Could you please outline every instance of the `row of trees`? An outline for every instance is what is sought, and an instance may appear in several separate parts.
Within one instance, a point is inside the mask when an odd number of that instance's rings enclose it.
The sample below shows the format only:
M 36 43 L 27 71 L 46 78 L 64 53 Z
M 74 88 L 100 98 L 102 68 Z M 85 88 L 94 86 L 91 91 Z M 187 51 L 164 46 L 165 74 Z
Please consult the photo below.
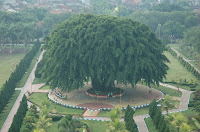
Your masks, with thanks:
M 29 67 L 32 60 L 33 59 L 40 48 L 40 43 L 36 43 L 38 44 L 34 44 L 34 46 L 32 48 L 19 63 L 16 67 L 15 71 L 11 74 L 9 78 L 6 82 L 2 87 L 0 93 L 0 113 L 1 113 L 8 102 L 9 100 L 12 96 L 15 91 L 15 89 L 17 85 L 17 84 L 21 79 L 25 73 L 26 71 Z
M 185 67 L 186 67 L 186 69 L 199 79 L 200 79 L 200 75 L 199 71 L 195 69 L 195 67 L 191 65 L 188 61 L 184 60 L 183 57 L 179 56 L 179 58 L 177 55 L 176 51 L 175 53 L 171 48 L 168 48 L 168 51 L 175 57 L 178 57 L 178 61 L 179 60 L 181 64 Z
M 156 126 L 156 130 L 157 129 L 161 132 L 170 132 L 169 126 L 168 125 L 165 119 L 164 120 L 164 115 L 162 115 L 161 110 L 157 105 L 157 103 L 155 99 L 150 103 L 149 110 L 149 114 L 151 118 L 152 119 L 155 126 Z
M 23 43 L 24 45 L 25 51 L 27 51 L 30 42 L 34 40 L 34 39 L 38 39 L 42 37 L 48 33 L 55 25 L 67 19 L 71 16 L 71 13 L 65 13 L 57 15 L 51 14 L 45 9 L 41 8 L 26 8 L 19 12 L 20 13 L 15 13 L 0 11 L 0 42 L 1 48 L 0 46 L 0 51 L 4 49 L 4 44 L 10 44 L 10 51 L 11 53 L 14 49 L 14 44 L 19 44 Z
M 24 95 L 21 102 L 20 101 L 20 105 L 18 109 L 16 114 L 15 115 L 13 119 L 13 121 L 10 128 L 9 127 L 9 132 L 19 132 L 24 118 L 28 109 L 26 96 Z
M 129 17 L 134 20 L 137 20 L 143 23 L 148 25 L 151 30 L 151 31 L 155 32 L 160 39 L 164 41 L 162 42 L 169 43 L 172 39 L 173 41 L 176 39 L 182 39 L 184 35 L 184 32 L 193 27 L 199 25 L 199 18 L 196 12 L 190 11 L 181 11 L 165 12 L 153 11 L 149 11 L 147 12 L 135 12 L 131 15 Z

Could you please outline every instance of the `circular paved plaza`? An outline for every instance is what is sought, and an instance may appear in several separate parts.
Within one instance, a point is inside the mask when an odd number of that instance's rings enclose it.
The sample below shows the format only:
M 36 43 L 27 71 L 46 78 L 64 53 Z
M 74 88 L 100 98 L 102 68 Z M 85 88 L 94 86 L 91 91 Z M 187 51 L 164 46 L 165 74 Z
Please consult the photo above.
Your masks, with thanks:
M 67 96 L 67 98 L 65 99 L 61 99 L 54 95 L 53 91 L 50 95 L 50 99 L 51 98 L 59 102 L 64 104 L 77 106 L 82 107 L 87 107 L 90 109 L 108 108 L 112 108 L 116 106 L 120 105 L 120 97 L 110 98 L 100 98 L 88 96 L 85 91 L 92 87 L 90 83 L 88 83 L 82 88 L 75 90 L 71 92 L 62 92 L 62 94 L 66 94 Z M 121 97 L 121 107 L 127 107 L 128 104 L 132 106 L 132 107 L 141 105 L 148 104 L 154 99 L 159 99 L 163 97 L 162 93 L 154 89 L 150 88 L 150 89 L 146 86 L 138 84 L 137 84 L 135 89 L 132 88 L 130 84 L 126 86 L 122 84 L 119 84 L 115 86 L 118 87 L 124 90 L 125 90 L 125 94 L 122 96 Z

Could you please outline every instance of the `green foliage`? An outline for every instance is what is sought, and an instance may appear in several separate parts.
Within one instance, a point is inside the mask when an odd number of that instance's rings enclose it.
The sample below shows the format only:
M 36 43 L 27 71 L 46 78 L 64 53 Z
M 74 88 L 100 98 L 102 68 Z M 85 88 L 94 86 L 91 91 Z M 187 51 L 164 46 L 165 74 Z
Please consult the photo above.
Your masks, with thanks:
M 27 104 L 27 100 L 25 95 L 24 95 L 21 102 L 20 101 L 20 105 L 18 109 L 16 114 L 15 115 L 13 119 L 13 121 L 10 128 L 9 127 L 9 132 L 19 132 L 24 118 L 26 114 L 27 109 L 28 111 Z
M 127 132 L 124 128 L 122 123 L 120 121 L 121 114 L 122 112 L 120 107 L 118 105 L 117 107 L 111 110 L 110 113 L 111 123 L 110 121 L 110 126 L 109 130 L 105 131 L 108 132 L 119 132 L 117 131 L 122 132 Z
M 130 132 L 137 132 L 138 131 L 137 126 L 133 118 L 133 115 L 135 112 L 130 106 L 129 104 L 126 109 L 124 121 L 125 121 L 126 129 Z
M 162 117 L 161 112 L 160 108 L 159 107 L 156 111 L 155 115 L 153 119 L 154 124 L 158 130 L 159 123 L 161 119 L 161 115 Z
M 46 40 L 45 48 L 47 51 L 41 63 L 45 63 L 41 67 L 41 72 L 48 83 L 49 82 L 53 88 L 58 87 L 64 90 L 68 89 L 68 91 L 81 87 L 91 78 L 93 87 L 98 91 L 105 91 L 114 86 L 115 79 L 118 83 L 131 84 L 133 86 L 142 78 L 146 84 L 154 83 L 158 84 L 165 77 L 166 71 L 168 68 L 165 62 L 168 62 L 167 58 L 162 54 L 165 48 L 152 32 L 144 25 L 129 19 L 120 18 L 108 16 L 98 15 L 82 14 L 69 19 L 58 26 L 54 29 Z
M 83 124 L 80 120 L 72 119 L 72 115 L 67 115 L 61 119 L 58 124 L 58 131 L 61 132 L 79 132 L 77 131 L 84 129 L 82 128 L 88 129 L 88 127 L 84 122 Z
M 162 102 L 162 108 L 166 110 L 168 116 L 168 110 L 174 106 L 172 103 L 171 97 L 168 95 L 166 95 L 164 100 Z
M 167 12 L 178 11 L 185 11 L 188 9 L 185 9 L 179 5 L 173 4 L 165 4 L 161 3 L 163 4 L 158 4 L 153 6 L 151 9 L 152 10 L 163 12 Z
M 16 67 L 16 68 L 14 72 L 13 71 L 9 78 L 3 86 L 1 91 L 0 92 L 0 114 L 8 102 L 9 100 L 12 96 L 15 90 L 17 84 L 21 79 L 25 73 L 28 67 L 29 67 L 32 60 L 36 54 L 40 47 L 40 44 L 35 44 L 31 50 L 32 51 L 29 51 Z
M 157 107 L 157 103 L 155 99 L 150 103 L 149 110 L 149 114 L 152 119 L 153 119 L 154 116 L 158 108 Z
M 190 72 L 195 76 L 196 76 L 196 78 L 200 79 L 200 74 L 190 63 L 183 59 L 183 57 L 179 56 L 178 59 L 181 64 L 185 67 L 186 67 L 186 69 Z M 168 50 L 173 56 L 177 57 L 177 54 L 170 48 L 168 48 Z
M 38 119 L 37 119 L 39 116 L 37 109 L 38 108 L 34 105 L 31 105 L 23 121 L 23 124 L 20 130 L 20 132 L 30 132 L 34 129 L 35 129 L 34 123 L 35 124 L 36 123 Z

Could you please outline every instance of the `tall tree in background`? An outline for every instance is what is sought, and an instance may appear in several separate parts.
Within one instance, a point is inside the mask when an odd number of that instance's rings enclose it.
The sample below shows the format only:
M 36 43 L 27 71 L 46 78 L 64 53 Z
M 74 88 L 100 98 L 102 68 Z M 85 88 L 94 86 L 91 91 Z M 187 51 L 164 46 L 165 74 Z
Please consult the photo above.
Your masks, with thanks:
M 130 84 L 134 87 L 135 84 L 142 79 L 148 86 L 152 83 L 157 84 L 164 78 L 168 68 L 165 62 L 169 61 L 163 54 L 165 47 L 148 28 L 147 26 L 131 20 L 130 19 L 114 17 L 109 16 L 84 14 L 76 16 L 62 23 L 53 30 L 47 39 L 45 47 L 44 47 L 47 51 L 42 62 L 45 65 L 40 65 L 42 68 L 43 78 L 50 83 L 53 88 L 58 87 L 62 88 L 64 90 L 68 89 L 69 91 L 83 86 L 84 82 L 88 82 L 91 77 L 93 88 L 98 91 L 108 91 L 115 86 L 114 82 L 115 80 L 119 83 Z

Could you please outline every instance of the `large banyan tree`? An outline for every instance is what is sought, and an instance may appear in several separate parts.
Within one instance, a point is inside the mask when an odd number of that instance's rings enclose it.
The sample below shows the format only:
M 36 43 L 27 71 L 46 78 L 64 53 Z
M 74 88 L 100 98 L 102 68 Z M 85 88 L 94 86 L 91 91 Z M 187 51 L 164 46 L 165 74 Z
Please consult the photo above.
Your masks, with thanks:
M 46 51 L 45 55 L 36 73 L 42 73 L 42 77 L 53 87 L 59 87 L 64 90 L 68 89 L 69 91 L 83 86 L 85 81 L 86 82 L 92 81 L 92 87 L 98 91 L 106 91 L 114 87 L 115 82 L 126 84 L 132 84 L 132 87 L 142 79 L 147 85 L 154 83 L 158 84 L 164 78 L 168 68 L 165 62 L 169 61 L 162 53 L 164 52 L 165 48 L 161 41 L 157 39 L 154 33 L 152 33 L 146 25 L 131 20 L 126 18 L 121 18 L 103 15 L 82 14 L 82 15 L 75 16 L 65 21 L 53 29 L 46 41 L 45 47 Z

